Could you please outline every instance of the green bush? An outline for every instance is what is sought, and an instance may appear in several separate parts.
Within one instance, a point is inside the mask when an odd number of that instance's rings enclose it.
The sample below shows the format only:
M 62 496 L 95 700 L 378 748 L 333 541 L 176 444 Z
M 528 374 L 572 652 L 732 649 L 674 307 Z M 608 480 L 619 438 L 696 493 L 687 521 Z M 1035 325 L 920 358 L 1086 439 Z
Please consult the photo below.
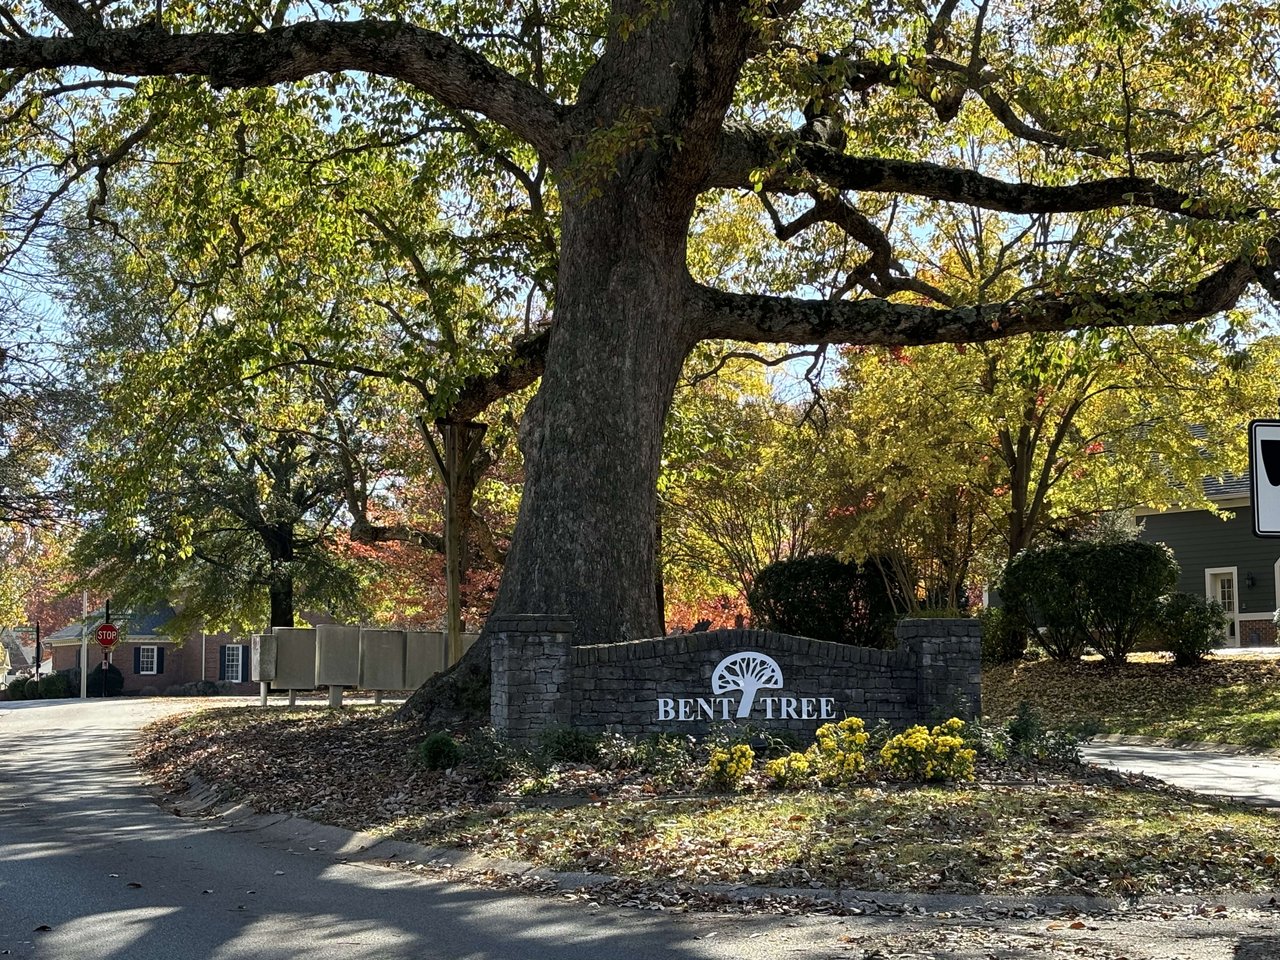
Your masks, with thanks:
M 1027 636 L 1025 628 L 1002 607 L 987 607 L 980 615 L 982 626 L 982 662 L 990 664 L 1001 664 L 1015 662 L 1022 659 L 1026 652 L 1027 644 Z
M 461 760 L 467 766 L 472 768 L 485 781 L 495 783 L 508 780 L 520 772 L 531 771 L 536 768 L 527 752 L 508 742 L 491 728 L 485 727 L 470 733 L 461 746 Z
M 118 696 L 123 692 L 124 678 L 120 670 L 114 664 L 110 664 L 107 671 L 106 688 L 106 696 Z M 103 697 L 103 670 L 98 666 L 90 670 L 86 685 L 88 697 Z
M 1057 544 L 1023 551 L 1008 564 L 998 586 L 1001 601 L 1015 628 L 1025 630 L 1054 660 L 1067 661 L 1078 659 L 1084 651 L 1088 637 L 1082 616 L 1081 577 L 1077 569 L 1081 558 L 1075 544 Z
M 41 678 L 38 685 L 38 694 L 41 699 L 60 699 L 69 696 L 69 688 L 67 678 L 60 674 L 55 673 Z
M 6 689 L 10 700 L 15 701 L 19 701 L 27 699 L 25 690 L 26 682 L 26 678 L 18 677 L 9 684 Z
M 36 677 L 31 677 L 24 681 L 24 687 L 25 699 L 30 700 L 40 699 L 40 682 Z
M 547 763 L 595 764 L 600 758 L 599 739 L 594 735 L 567 727 L 559 727 L 544 732 L 540 737 L 538 751 L 540 758 Z
M 1124 662 L 1142 634 L 1158 619 L 1162 598 L 1176 586 L 1179 568 L 1169 549 L 1162 544 L 1131 540 L 1079 544 L 1082 556 L 1078 570 L 1082 578 L 1083 594 L 1086 601 L 1085 618 L 1091 645 L 1108 661 L 1115 663 Z
M 673 734 L 654 734 L 637 743 L 635 751 L 635 763 L 640 771 L 652 775 L 658 783 L 671 784 L 687 778 L 694 758 L 694 742 L 689 738 Z
M 1077 659 L 1089 645 L 1110 662 L 1123 662 L 1142 634 L 1157 618 L 1160 599 L 1175 585 L 1179 568 L 1165 546 L 1133 540 L 1106 540 L 1052 545 L 1022 552 L 1007 567 L 998 589 L 1006 610 L 1016 624 L 1032 633 L 1051 658 L 1067 661 Z
M 1225 642 L 1227 619 L 1224 609 L 1218 601 L 1194 594 L 1176 592 L 1162 598 L 1151 631 L 1157 642 L 1157 649 L 1173 653 L 1175 665 L 1190 666 L 1199 663 L 1211 650 Z
M 895 598 L 900 600 L 896 586 L 892 587 L 873 561 L 867 561 L 861 568 L 855 563 L 846 563 L 831 555 L 822 554 L 774 562 L 759 573 L 747 597 L 756 627 L 827 641 L 874 647 L 885 647 L 894 645 L 893 627 L 896 619 Z
M 1003 745 L 1006 759 L 1013 758 L 1039 763 L 1076 764 L 1080 762 L 1079 746 L 1084 738 L 1065 731 L 1047 730 L 1041 717 L 1026 701 L 1019 703 L 1015 716 L 1008 720 L 1003 731 Z
M 431 770 L 442 770 L 451 769 L 459 764 L 462 758 L 462 750 L 458 743 L 448 734 L 442 731 L 437 731 L 428 736 L 417 748 L 416 758 L 419 763 Z

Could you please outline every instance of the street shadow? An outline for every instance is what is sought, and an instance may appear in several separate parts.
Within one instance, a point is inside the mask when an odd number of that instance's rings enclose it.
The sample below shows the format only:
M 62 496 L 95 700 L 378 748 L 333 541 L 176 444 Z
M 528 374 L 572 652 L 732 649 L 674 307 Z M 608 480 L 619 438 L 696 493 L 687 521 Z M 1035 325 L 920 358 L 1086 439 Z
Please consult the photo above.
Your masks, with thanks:
M 602 957 L 710 957 L 693 925 L 642 912 L 599 909 L 580 901 L 525 896 L 417 877 L 406 871 L 342 862 L 313 848 L 285 849 L 252 830 L 232 832 L 214 820 L 178 818 L 156 806 L 129 759 L 138 721 L 110 716 L 112 700 L 89 718 L 84 709 L 41 712 L 42 721 L 0 725 L 0 952 L 16 956 L 104 960 L 284 959 L 303 955 L 342 956 L 345 960 L 429 958 L 598 960 Z
M 1250 936 L 1242 939 L 1235 946 L 1232 960 L 1277 960 L 1280 956 L 1280 937 L 1264 936 Z

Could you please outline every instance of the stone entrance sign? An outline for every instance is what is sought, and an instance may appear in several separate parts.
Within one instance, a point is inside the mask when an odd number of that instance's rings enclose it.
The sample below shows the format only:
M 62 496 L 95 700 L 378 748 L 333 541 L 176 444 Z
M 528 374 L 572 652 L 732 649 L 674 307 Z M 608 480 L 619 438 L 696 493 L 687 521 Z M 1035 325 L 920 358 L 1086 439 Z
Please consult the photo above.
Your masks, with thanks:
M 738 722 L 810 736 L 821 723 L 856 715 L 870 723 L 882 719 L 898 727 L 956 716 L 967 718 L 979 715 L 981 623 L 967 619 L 903 620 L 897 627 L 897 649 L 887 650 L 850 646 L 756 630 L 723 630 L 609 644 L 575 645 L 573 622 L 561 617 L 527 616 L 491 620 L 492 720 L 495 728 L 516 739 L 533 739 L 544 730 L 563 727 L 639 734 L 657 732 L 701 733 L 715 723 Z

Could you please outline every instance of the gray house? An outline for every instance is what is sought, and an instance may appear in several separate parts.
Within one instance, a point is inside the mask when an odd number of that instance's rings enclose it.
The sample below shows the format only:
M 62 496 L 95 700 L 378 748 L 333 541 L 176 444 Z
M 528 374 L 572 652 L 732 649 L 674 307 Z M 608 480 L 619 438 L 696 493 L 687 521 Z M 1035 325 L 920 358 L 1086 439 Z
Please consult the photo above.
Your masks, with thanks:
M 1228 646 L 1275 646 L 1277 632 L 1271 621 L 1280 595 L 1280 539 L 1264 539 L 1254 536 L 1249 474 L 1204 481 L 1205 494 L 1221 509 L 1230 511 L 1233 516 L 1224 520 L 1203 509 L 1154 511 L 1139 509 L 1134 512 L 1140 527 L 1140 539 L 1168 544 L 1181 568 L 1178 590 L 1211 597 L 1220 601 L 1229 615 Z

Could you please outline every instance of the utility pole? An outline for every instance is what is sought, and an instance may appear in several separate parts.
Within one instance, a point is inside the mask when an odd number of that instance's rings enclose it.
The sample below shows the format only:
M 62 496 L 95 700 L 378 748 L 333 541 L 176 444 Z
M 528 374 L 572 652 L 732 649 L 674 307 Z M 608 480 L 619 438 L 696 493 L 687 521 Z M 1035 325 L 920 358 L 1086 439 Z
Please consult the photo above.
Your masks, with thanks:
M 80 685 L 80 699 L 87 699 L 87 678 L 88 674 L 87 655 L 88 648 L 87 631 L 87 620 L 89 612 L 88 601 L 88 590 L 83 590 L 82 595 L 81 649 L 79 661 Z
M 38 619 L 35 624 L 35 676 L 39 681 L 42 655 L 41 632 L 41 626 Z

